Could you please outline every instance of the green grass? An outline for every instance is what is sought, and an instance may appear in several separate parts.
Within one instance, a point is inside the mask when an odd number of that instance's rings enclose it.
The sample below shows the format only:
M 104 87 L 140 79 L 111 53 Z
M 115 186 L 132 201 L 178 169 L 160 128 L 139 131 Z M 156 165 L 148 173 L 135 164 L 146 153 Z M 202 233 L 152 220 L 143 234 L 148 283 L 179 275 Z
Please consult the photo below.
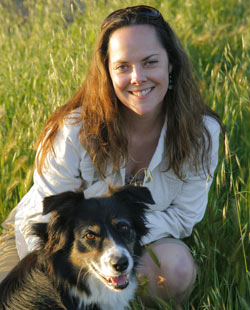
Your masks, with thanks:
M 199 0 L 133 1 L 126 1 L 127 5 L 142 3 L 156 6 L 175 29 L 192 60 L 199 83 L 207 103 L 221 115 L 227 131 L 224 153 L 222 140 L 219 164 L 209 197 L 209 201 L 204 220 L 195 227 L 193 234 L 187 241 L 193 252 L 200 271 L 195 289 L 185 309 L 195 310 L 245 310 L 250 309 L 250 282 L 249 278 L 250 252 L 250 139 L 249 69 L 250 15 L 248 0 Z M 62 6 L 63 1 L 42 0 L 38 1 L 27 0 L 23 3 L 29 12 L 25 19 L 21 14 L 11 9 L 11 5 L 0 6 L 0 173 L 0 223 L 4 220 L 10 211 L 18 202 L 31 186 L 35 152 L 34 145 L 48 116 L 71 96 L 84 79 L 96 34 L 103 18 L 114 9 L 124 7 L 124 1 L 118 0 L 94 1 L 83 1 L 87 5 L 83 15 L 79 8 L 74 14 L 73 22 L 67 22 L 73 15 L 69 8 Z M 146 308 L 138 300 L 133 305 L 134 310 L 142 310 Z M 159 303 L 159 309 L 168 309 L 166 305 Z M 4 0 L 0 3 L 12 3 Z

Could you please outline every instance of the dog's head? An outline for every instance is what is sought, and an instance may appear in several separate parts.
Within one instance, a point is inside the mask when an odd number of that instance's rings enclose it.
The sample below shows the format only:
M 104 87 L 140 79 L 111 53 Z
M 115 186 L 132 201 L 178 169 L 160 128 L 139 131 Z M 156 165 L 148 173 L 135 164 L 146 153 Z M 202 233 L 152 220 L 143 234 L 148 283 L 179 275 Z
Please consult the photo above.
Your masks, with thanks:
M 40 237 L 42 246 L 46 254 L 51 260 L 53 267 L 59 275 L 64 273 L 63 278 L 67 277 L 71 283 L 76 282 L 78 288 L 86 289 L 81 280 L 81 274 L 85 277 L 87 273 L 93 279 L 101 280 L 108 287 L 114 290 L 120 290 L 127 287 L 134 271 L 135 266 L 141 253 L 140 241 L 142 237 L 148 233 L 145 214 L 148 208 L 144 203 L 153 204 L 154 202 L 148 189 L 144 187 L 127 186 L 117 189 L 112 189 L 110 194 L 104 197 L 85 199 L 83 193 L 67 192 L 44 198 L 44 214 L 52 213 L 48 224 L 35 224 L 34 229 L 35 233 Z

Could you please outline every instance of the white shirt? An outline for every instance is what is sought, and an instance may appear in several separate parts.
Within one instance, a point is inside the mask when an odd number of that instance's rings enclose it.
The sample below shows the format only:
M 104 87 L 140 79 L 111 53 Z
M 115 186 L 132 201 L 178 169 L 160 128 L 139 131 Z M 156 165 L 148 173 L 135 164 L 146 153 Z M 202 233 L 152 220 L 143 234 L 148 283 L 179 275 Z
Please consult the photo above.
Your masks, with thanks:
M 83 186 L 85 198 L 87 198 L 101 195 L 108 191 L 108 183 L 111 182 L 117 186 L 121 186 L 125 184 L 125 168 L 121 167 L 120 171 L 112 174 L 112 167 L 107 167 L 107 178 L 104 180 L 100 180 L 96 171 L 87 152 L 80 143 L 78 137 L 81 126 L 78 124 L 72 124 L 72 121 L 67 120 L 57 136 L 54 145 L 55 156 L 51 153 L 47 156 L 45 164 L 47 165 L 40 176 L 35 169 L 34 176 L 34 184 L 27 194 L 24 196 L 18 205 L 15 220 L 15 229 L 17 250 L 20 258 L 23 258 L 27 253 L 35 248 L 37 239 L 29 233 L 32 222 L 47 222 L 50 215 L 42 216 L 42 200 L 46 196 L 70 190 L 76 190 Z M 145 186 L 151 191 L 155 204 L 149 206 L 151 210 L 147 213 L 148 225 L 150 229 L 150 233 L 142 239 L 142 243 L 146 244 L 164 237 L 171 236 L 175 238 L 184 238 L 190 235 L 195 224 L 199 222 L 203 217 L 207 206 L 209 188 L 212 182 L 212 175 L 208 179 L 202 171 L 198 173 L 185 169 L 185 182 L 181 181 L 172 170 L 165 172 L 167 158 L 164 155 L 164 148 L 166 129 L 166 121 L 161 132 L 157 147 L 150 163 L 148 170 L 150 177 L 145 177 L 143 186 Z M 204 122 L 212 137 L 212 146 L 210 172 L 213 174 L 217 164 L 218 156 L 220 126 L 217 121 L 210 117 L 204 116 Z

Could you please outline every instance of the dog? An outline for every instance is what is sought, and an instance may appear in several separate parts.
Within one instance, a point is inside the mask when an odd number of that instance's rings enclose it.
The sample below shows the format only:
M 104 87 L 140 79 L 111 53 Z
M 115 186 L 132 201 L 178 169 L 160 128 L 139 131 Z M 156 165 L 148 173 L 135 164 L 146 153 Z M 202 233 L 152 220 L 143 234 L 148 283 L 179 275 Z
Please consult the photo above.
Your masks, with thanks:
M 110 189 L 110 194 L 105 196 L 85 199 L 83 193 L 75 192 L 67 192 L 47 197 L 43 200 L 43 215 L 50 213 L 50 219 L 48 223 L 39 223 L 33 224 L 33 234 L 39 237 L 39 247 L 21 260 L 0 285 L 0 310 L 45 310 L 49 309 L 58 310 L 123 310 L 128 306 L 134 295 L 137 284 L 135 273 L 142 250 L 140 239 L 148 233 L 146 214 L 148 208 L 147 204 L 155 204 L 148 188 L 129 185 L 118 189 Z

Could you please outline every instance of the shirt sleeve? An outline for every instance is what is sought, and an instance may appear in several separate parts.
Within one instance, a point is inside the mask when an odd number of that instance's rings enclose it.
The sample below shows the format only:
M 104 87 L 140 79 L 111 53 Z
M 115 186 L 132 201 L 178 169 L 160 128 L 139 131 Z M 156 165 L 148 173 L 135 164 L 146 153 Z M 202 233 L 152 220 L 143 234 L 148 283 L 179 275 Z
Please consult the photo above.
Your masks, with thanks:
M 207 206 L 209 190 L 213 179 L 213 175 L 217 165 L 218 159 L 219 140 L 220 128 L 219 124 L 213 119 L 209 118 L 206 122 L 207 127 L 210 133 L 212 140 L 211 158 L 210 167 L 210 176 L 206 177 L 200 173 L 189 172 L 187 178 L 182 184 L 182 188 L 178 195 L 164 211 L 157 210 L 148 212 L 147 217 L 150 233 L 143 238 L 142 242 L 144 245 L 165 237 L 173 237 L 179 239 L 187 237 L 191 235 L 194 225 L 202 220 Z
M 28 252 L 34 250 L 38 239 L 31 234 L 31 225 L 36 222 L 48 222 L 49 216 L 42 216 L 43 206 L 42 202 L 44 197 L 66 191 L 79 189 L 83 182 L 80 171 L 80 164 L 84 150 L 78 138 L 80 126 L 66 123 L 59 132 L 54 143 L 54 154 L 52 151 L 47 155 L 42 175 L 38 174 L 36 169 L 34 173 L 34 184 L 28 193 L 23 198 L 18 205 L 17 208 L 15 220 L 15 229 L 17 250 L 20 258 L 24 257 Z
M 47 156 L 45 161 L 45 165 L 42 173 L 40 176 L 35 170 L 34 179 L 34 183 L 44 196 L 55 194 L 65 191 L 71 190 L 75 190 L 80 188 L 82 184 L 82 178 L 80 170 L 80 162 L 83 155 L 82 154 L 84 151 L 82 147 L 78 138 L 80 128 L 79 126 L 69 125 L 65 124 L 57 136 L 53 148 L 54 148 L 54 152 L 51 151 Z

